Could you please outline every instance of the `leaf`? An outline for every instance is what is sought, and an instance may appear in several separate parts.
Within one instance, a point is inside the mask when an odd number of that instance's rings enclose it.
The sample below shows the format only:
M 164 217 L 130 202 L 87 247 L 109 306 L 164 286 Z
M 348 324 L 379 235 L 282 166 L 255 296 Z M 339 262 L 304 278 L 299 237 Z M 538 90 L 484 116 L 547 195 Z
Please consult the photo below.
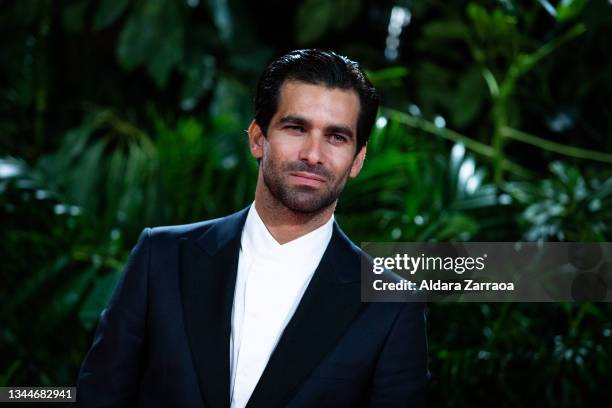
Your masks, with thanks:
M 0 387 L 6 387 L 10 385 L 11 383 L 11 379 L 12 377 L 21 365 L 21 360 L 13 360 L 12 364 L 2 373 L 0 375 Z
M 138 4 L 121 32 L 117 49 L 117 58 L 124 69 L 131 70 L 142 64 L 147 65 L 147 71 L 155 81 L 156 85 L 161 88 L 165 85 L 171 70 L 182 57 L 183 53 L 183 41 L 184 31 L 182 19 L 177 3 L 173 0 L 141 0 Z
M 462 22 L 458 20 L 434 20 L 424 26 L 423 31 L 423 36 L 428 40 L 447 40 L 464 39 L 468 37 L 469 33 L 468 27 Z
M 333 2 L 329 0 L 304 0 L 297 11 L 296 18 L 295 33 L 298 44 L 304 45 L 312 43 L 323 36 L 330 26 L 334 16 L 334 9 Z
M 439 223 L 437 223 L 440 229 L 436 231 L 436 238 L 441 241 L 445 241 L 458 238 L 462 240 L 462 237 L 468 237 L 474 234 L 478 231 L 478 223 L 472 218 L 466 215 L 458 213 L 447 215 L 442 216 Z
M 477 32 L 482 35 L 482 34 L 486 33 L 488 24 L 489 18 L 488 14 L 485 8 L 478 4 L 474 3 L 470 3 L 467 7 L 467 13 L 475 28 Z
M 367 74 L 369 79 L 375 87 L 379 88 L 388 85 L 397 85 L 401 79 L 409 75 L 409 71 L 406 67 L 400 66 L 396 66 L 373 71 L 368 71 Z
M 220 120 L 225 117 L 231 118 L 225 127 L 228 131 L 230 128 L 243 129 L 243 120 L 248 118 L 248 115 L 251 109 L 250 102 L 248 99 L 249 91 L 244 85 L 233 78 L 221 77 L 216 84 L 212 100 L 209 107 L 211 116 L 213 116 Z M 221 147 L 227 145 L 229 141 L 225 137 L 217 141 Z
M 113 23 L 122 15 L 126 8 L 129 3 L 129 0 L 101 0 L 101 1 L 94 17 L 94 30 L 99 30 L 107 27 Z
M 556 9 L 556 20 L 559 22 L 565 22 L 575 18 L 580 15 L 584 8 L 586 4 L 586 0 L 561 0 Z
M 468 16 L 472 22 L 476 33 L 481 43 L 486 45 L 490 53 L 501 53 L 504 55 L 514 55 L 518 33 L 517 28 L 517 18 L 506 14 L 500 9 L 495 9 L 489 13 L 482 5 L 474 3 L 470 3 L 467 8 L 467 12 Z
M 159 43 L 159 47 L 148 65 L 147 70 L 155 81 L 159 89 L 163 88 L 167 82 L 167 80 L 172 69 L 183 57 L 183 37 L 184 33 L 180 19 L 177 14 L 167 13 L 164 17 L 175 20 L 168 23 L 169 29 L 166 35 Z M 175 6 L 170 9 L 177 11 Z
M 84 301 L 78 312 L 79 319 L 84 328 L 91 331 L 94 327 L 102 310 L 108 302 L 111 296 L 113 290 L 121 274 L 121 270 L 119 269 L 96 277 L 92 288 L 86 296 Z
M 259 44 L 256 49 L 250 44 L 243 47 L 239 52 L 233 53 L 228 60 L 232 67 L 238 70 L 251 73 L 258 77 L 275 54 L 268 48 Z
M 191 62 L 184 70 L 184 80 L 181 92 L 181 100 L 180 104 L 182 109 L 188 111 L 194 108 L 203 94 L 212 87 L 214 77 L 216 70 L 216 62 L 214 57 L 210 55 L 204 55 Z
M 155 51 L 157 44 L 158 35 L 156 27 L 164 0 L 149 0 L 151 1 L 140 0 L 122 30 L 119 37 L 119 43 L 117 49 L 117 55 L 119 62 L 124 69 L 130 70 L 145 62 Z
M 230 40 L 232 36 L 233 31 L 232 22 L 232 17 L 230 13 L 228 2 L 227 0 L 207 0 L 208 6 L 213 18 L 215 25 L 220 33 L 220 37 L 224 40 Z
M 448 102 L 448 106 L 451 116 L 453 122 L 456 127 L 463 127 L 470 123 L 478 113 L 480 111 L 485 93 L 485 84 L 477 66 L 474 66 L 463 75 L 459 80 L 457 89 L 449 95 Z
M 446 106 L 448 102 L 449 89 L 452 76 L 449 71 L 439 65 L 429 62 L 423 62 L 417 66 L 415 73 L 416 81 L 420 83 L 426 83 L 428 86 L 419 87 L 417 91 L 419 94 L 419 99 L 422 109 L 425 114 L 431 114 L 439 112 L 439 106 Z
M 70 202 L 76 204 L 94 212 L 99 209 L 97 206 L 98 200 L 96 193 L 97 188 L 96 184 L 101 176 L 101 168 L 103 168 L 103 155 L 108 141 L 101 139 L 92 143 L 83 153 L 73 171 L 69 180 L 66 180 L 67 196 Z

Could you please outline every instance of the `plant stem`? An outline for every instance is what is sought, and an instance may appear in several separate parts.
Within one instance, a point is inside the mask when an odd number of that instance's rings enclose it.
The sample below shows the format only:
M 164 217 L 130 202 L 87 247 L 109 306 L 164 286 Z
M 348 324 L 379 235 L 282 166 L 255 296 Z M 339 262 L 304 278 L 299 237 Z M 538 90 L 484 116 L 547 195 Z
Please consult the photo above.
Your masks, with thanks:
M 603 162 L 608 163 L 612 163 L 612 154 L 605 153 L 566 145 L 550 141 L 528 133 L 505 126 L 501 130 L 504 137 L 535 146 L 541 149 L 550 151 L 567 156 L 583 159 Z
M 412 116 L 408 114 L 388 108 L 383 108 L 383 114 L 392 120 L 412 128 L 421 130 L 429 133 L 457 143 L 461 143 L 468 149 L 488 159 L 493 159 L 495 155 L 494 149 L 490 146 L 475 140 L 450 129 L 437 127 L 434 123 L 421 118 Z M 534 176 L 532 172 L 525 168 L 507 159 L 502 157 L 499 165 L 502 169 L 524 178 L 530 178 Z

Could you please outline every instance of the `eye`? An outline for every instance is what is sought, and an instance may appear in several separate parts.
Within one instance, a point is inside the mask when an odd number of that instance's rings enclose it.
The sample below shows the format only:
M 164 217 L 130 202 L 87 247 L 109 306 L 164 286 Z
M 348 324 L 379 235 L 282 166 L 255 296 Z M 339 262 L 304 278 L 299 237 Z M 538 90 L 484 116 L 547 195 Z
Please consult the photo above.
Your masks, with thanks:
M 305 131 L 303 126 L 297 125 L 289 125 L 285 127 L 293 131 L 302 132 L 304 132 Z
M 348 140 L 346 136 L 339 134 L 332 134 L 331 136 L 330 134 L 330 139 L 333 144 L 341 144 L 347 142 Z

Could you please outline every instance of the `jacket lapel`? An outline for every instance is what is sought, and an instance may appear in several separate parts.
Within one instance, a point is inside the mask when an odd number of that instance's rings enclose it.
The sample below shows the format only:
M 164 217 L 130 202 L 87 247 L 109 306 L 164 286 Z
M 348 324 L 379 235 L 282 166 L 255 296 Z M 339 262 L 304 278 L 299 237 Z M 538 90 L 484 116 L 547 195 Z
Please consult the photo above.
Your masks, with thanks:
M 248 408 L 281 406 L 286 404 L 295 391 L 296 387 L 300 385 L 331 349 L 363 306 L 360 297 L 360 260 L 358 251 L 334 222 L 333 235 L 318 267 L 293 317 L 288 324 L 259 381 L 247 405 Z
M 231 324 L 231 316 L 240 244 L 241 232 L 248 212 L 248 208 L 218 221 L 214 221 L 207 231 L 197 240 L 181 239 L 180 269 L 183 312 L 188 340 L 199 382 L 201 395 L 207 407 L 229 407 L 229 347 Z

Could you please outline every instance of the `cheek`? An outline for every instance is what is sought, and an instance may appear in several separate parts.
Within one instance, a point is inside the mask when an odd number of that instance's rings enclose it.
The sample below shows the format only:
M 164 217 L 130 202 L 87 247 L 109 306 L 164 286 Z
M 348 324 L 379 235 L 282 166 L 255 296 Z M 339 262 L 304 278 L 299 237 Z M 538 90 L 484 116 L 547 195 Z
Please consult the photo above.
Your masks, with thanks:
M 278 173 L 280 172 L 284 162 L 288 160 L 287 159 L 279 148 L 278 146 L 273 146 L 267 143 L 264 147 L 263 152 L 262 162 L 264 169 L 271 173 Z
M 345 173 L 350 173 L 353 167 L 354 162 L 352 153 L 343 152 L 337 154 L 335 160 L 334 159 L 335 164 L 335 168 L 344 174 Z
M 263 156 L 263 160 L 271 164 L 278 162 L 278 153 L 276 149 L 271 147 L 268 143 L 264 149 Z
M 268 141 L 264 146 L 264 153 L 270 157 L 277 158 L 288 157 L 293 148 L 292 148 L 290 140 L 284 139 L 279 137 L 269 136 L 270 139 Z

